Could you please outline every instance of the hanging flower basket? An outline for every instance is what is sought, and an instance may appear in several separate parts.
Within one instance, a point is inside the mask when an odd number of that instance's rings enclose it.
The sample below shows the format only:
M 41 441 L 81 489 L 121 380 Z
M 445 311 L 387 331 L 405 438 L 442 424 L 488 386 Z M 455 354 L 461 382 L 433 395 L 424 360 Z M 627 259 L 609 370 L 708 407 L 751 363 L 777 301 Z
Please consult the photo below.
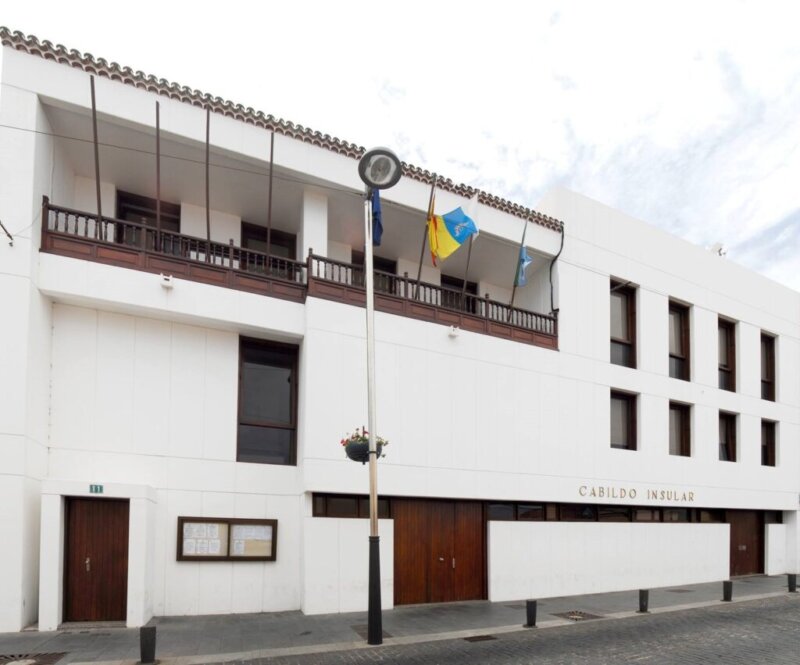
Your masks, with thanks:
M 347 457 L 352 460 L 364 464 L 369 461 L 369 434 L 363 426 L 360 430 L 356 429 L 355 433 L 349 434 L 344 438 L 340 442 L 344 449 Z M 377 457 L 383 457 L 383 448 L 388 445 L 388 441 L 376 435 L 376 443 Z

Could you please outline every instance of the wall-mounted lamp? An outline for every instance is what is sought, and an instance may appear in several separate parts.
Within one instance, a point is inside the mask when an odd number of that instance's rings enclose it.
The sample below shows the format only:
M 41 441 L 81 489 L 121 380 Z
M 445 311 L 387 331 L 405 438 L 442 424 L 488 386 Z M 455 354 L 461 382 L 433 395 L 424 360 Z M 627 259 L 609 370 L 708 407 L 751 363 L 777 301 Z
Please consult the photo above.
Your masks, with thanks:
M 448 335 L 451 339 L 454 339 L 458 337 L 460 333 L 460 328 L 454 325 L 449 326 Z
M 169 290 L 173 288 L 174 284 L 173 283 L 173 275 L 166 275 L 162 273 L 160 276 L 160 281 L 162 288 Z

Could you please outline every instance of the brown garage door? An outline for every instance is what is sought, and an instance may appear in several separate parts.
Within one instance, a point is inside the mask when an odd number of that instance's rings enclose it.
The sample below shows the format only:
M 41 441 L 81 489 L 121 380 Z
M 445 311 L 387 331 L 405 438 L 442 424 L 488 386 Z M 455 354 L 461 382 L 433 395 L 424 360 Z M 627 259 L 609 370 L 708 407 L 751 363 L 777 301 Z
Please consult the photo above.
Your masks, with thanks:
M 65 574 L 64 621 L 118 621 L 126 619 L 127 605 L 128 532 L 129 502 L 125 500 L 110 500 L 66 498 Z
M 481 502 L 469 502 L 406 499 L 392 499 L 392 516 L 395 526 L 394 581 L 396 605 L 481 599 L 485 598 L 485 534 Z

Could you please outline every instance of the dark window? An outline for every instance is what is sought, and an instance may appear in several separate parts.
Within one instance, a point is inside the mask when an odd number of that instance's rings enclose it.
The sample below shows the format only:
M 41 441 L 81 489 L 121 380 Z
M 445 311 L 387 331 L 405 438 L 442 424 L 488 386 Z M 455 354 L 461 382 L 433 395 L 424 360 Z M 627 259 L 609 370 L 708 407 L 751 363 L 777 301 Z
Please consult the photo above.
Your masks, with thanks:
M 240 346 L 239 422 L 237 460 L 241 462 L 251 462 L 290 465 L 296 464 L 296 406 L 297 347 L 241 338 Z
M 599 506 L 597 510 L 598 514 L 598 521 L 609 522 L 631 522 L 631 509 L 626 507 L 612 506 Z
M 157 224 L 157 200 L 127 192 L 117 191 L 117 219 L 144 224 L 156 228 Z M 161 230 L 178 233 L 180 229 L 180 205 L 161 201 L 160 206 Z
M 271 229 L 269 235 L 270 255 L 274 257 L 286 258 L 294 260 L 296 256 L 296 235 L 274 229 Z M 243 248 L 266 254 L 267 250 L 267 228 L 263 226 L 242 222 L 241 227 L 241 244 Z
M 690 380 L 690 370 L 689 311 L 688 307 L 674 302 L 669 302 L 669 373 L 671 377 L 686 380 Z
M 389 500 L 384 498 L 378 498 L 378 515 L 379 519 L 388 519 L 390 516 L 390 507 Z M 369 497 L 359 497 L 359 517 L 369 519 Z
M 541 521 L 545 520 L 545 508 L 543 504 L 519 504 L 517 507 L 517 520 L 534 521 Z
M 511 503 L 491 503 L 487 505 L 487 518 L 490 520 L 516 520 L 515 508 L 515 504 Z
M 369 518 L 369 501 L 368 497 L 352 495 L 337 495 L 313 494 L 313 517 L 355 518 Z M 378 515 L 380 519 L 390 518 L 390 502 L 388 498 L 378 498 Z
M 722 461 L 727 461 L 736 462 L 736 415 L 728 413 L 720 412 L 719 417 L 719 459 Z
M 662 510 L 663 522 L 689 522 L 689 513 L 688 509 L 670 508 L 666 508 Z
M 683 456 L 690 456 L 691 452 L 690 406 L 674 402 L 670 402 L 669 407 L 669 452 L 672 455 Z
M 722 319 L 718 319 L 718 376 L 719 388 L 725 390 L 732 391 L 736 391 L 735 339 L 736 337 L 736 328 L 735 323 Z
M 326 502 L 326 517 L 335 517 L 354 518 L 358 517 L 358 499 L 353 496 L 328 496 Z
M 466 282 L 466 290 L 464 287 L 464 279 L 442 274 L 440 283 L 442 287 L 441 296 L 441 305 L 448 308 L 466 312 L 475 313 L 477 306 L 475 297 L 478 293 L 478 286 L 476 282 Z
M 635 289 L 612 280 L 610 284 L 610 359 L 612 363 L 633 368 L 636 368 L 636 334 Z
M 373 255 L 374 288 L 376 291 L 394 294 L 396 290 L 397 261 Z M 352 281 L 354 285 L 363 287 L 365 285 L 363 268 L 359 270 L 353 270 Z M 352 250 L 352 264 L 356 266 L 364 266 L 365 256 L 363 251 Z
M 612 391 L 610 402 L 610 443 L 613 448 L 636 450 L 637 445 L 636 438 L 636 396 L 631 394 Z
M 724 522 L 724 513 L 722 510 L 700 509 L 697 512 L 697 521 L 704 523 L 720 523 Z
M 761 337 L 761 397 L 766 400 L 775 401 L 776 397 L 775 384 L 775 338 L 762 332 Z
M 597 521 L 597 507 L 592 505 L 570 504 L 562 504 L 560 507 L 560 521 Z
M 633 515 L 634 521 L 653 522 L 661 521 L 661 513 L 659 508 L 635 508 L 633 511 Z
M 764 518 L 764 524 L 782 524 L 782 511 L 775 511 L 769 510 L 763 512 Z
M 772 421 L 762 420 L 761 423 L 761 464 L 765 466 L 776 466 L 776 423 Z
M 157 200 L 151 198 L 125 192 L 118 191 L 116 217 L 121 220 L 143 225 L 157 229 Z M 175 253 L 179 253 L 180 243 L 170 234 L 178 234 L 180 230 L 180 205 L 160 201 L 160 227 L 167 237 L 162 238 L 162 246 L 166 249 L 175 247 Z M 117 225 L 115 229 L 116 242 L 132 245 L 141 246 L 140 230 L 134 226 Z M 155 234 L 148 232 L 147 249 L 154 250 L 156 241 Z

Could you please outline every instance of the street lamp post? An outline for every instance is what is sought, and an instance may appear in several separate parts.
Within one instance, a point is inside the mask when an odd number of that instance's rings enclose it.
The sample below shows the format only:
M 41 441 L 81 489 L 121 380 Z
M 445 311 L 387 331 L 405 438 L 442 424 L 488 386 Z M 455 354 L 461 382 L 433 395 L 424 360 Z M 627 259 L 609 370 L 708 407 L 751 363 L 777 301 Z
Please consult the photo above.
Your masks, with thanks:
M 367 382 L 368 406 L 369 472 L 370 493 L 369 498 L 370 525 L 369 548 L 368 616 L 368 645 L 382 645 L 382 629 L 377 487 L 376 405 L 375 388 L 374 289 L 372 195 L 373 190 L 386 189 L 395 185 L 401 176 L 402 166 L 396 155 L 386 148 L 376 148 L 366 152 L 358 163 L 359 175 L 366 186 L 364 206 L 364 223 L 365 237 L 364 258 L 366 301 Z

